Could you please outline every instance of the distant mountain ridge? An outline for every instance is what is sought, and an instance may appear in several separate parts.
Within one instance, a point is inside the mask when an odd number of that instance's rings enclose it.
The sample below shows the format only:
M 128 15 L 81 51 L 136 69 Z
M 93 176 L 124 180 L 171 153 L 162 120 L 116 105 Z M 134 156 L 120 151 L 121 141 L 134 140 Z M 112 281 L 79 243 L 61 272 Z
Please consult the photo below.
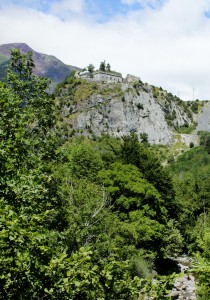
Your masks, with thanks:
M 8 43 L 10 44 L 6 44 L 0 45 L 0 79 L 4 78 L 6 66 L 10 58 L 10 50 L 13 48 L 19 48 L 22 53 L 26 53 L 30 51 L 32 52 L 32 56 L 36 67 L 34 70 L 34 74 L 38 75 L 39 76 L 50 78 L 52 81 L 52 85 L 54 86 L 58 83 L 64 80 L 69 75 L 72 70 L 80 70 L 82 69 L 75 66 L 65 64 L 54 56 L 40 53 L 34 50 L 26 44 L 24 43 Z

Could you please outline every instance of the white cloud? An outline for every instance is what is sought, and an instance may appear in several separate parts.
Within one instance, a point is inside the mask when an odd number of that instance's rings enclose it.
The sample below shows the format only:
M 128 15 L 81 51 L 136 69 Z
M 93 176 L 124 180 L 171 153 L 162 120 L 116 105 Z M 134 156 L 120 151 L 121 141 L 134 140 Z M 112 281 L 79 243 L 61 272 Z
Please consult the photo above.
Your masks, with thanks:
M 124 4 L 130 5 L 130 6 L 134 4 L 139 4 L 143 7 L 149 6 L 151 8 L 158 8 L 162 6 L 166 1 L 169 1 L 167 0 L 121 0 L 121 3 Z
M 82 13 L 84 6 L 84 1 L 82 0 L 63 0 L 59 2 L 52 2 L 51 8 L 50 9 L 51 13 L 56 15 L 59 16 L 63 17 L 64 16 L 68 16 L 69 13 L 75 13 L 79 14 Z
M 119 14 L 107 23 L 96 23 L 91 16 L 85 16 L 83 12 L 84 1 L 74 0 L 76 1 L 62 1 L 61 6 L 53 5 L 47 14 L 31 9 L 18 8 L 14 6 L 6 6 L 0 12 L 0 44 L 14 42 L 26 42 L 34 49 L 40 52 L 54 55 L 66 63 L 82 67 L 92 63 L 98 67 L 100 62 L 104 59 L 110 63 L 113 69 L 122 72 L 124 76 L 129 73 L 140 76 L 143 81 L 162 87 L 184 98 L 192 99 L 192 92 L 194 87 L 195 98 L 210 99 L 210 62 L 209 58 L 210 40 L 210 20 L 205 17 L 204 12 L 210 8 L 210 0 L 168 0 L 161 9 L 153 10 L 148 7 L 143 10 L 131 12 L 123 16 Z M 62 21 L 57 15 L 64 11 L 65 7 L 70 13 L 74 13 L 74 17 L 66 18 Z
M 137 1 L 135 0 L 121 0 L 121 3 L 124 4 L 131 5 L 137 3 Z

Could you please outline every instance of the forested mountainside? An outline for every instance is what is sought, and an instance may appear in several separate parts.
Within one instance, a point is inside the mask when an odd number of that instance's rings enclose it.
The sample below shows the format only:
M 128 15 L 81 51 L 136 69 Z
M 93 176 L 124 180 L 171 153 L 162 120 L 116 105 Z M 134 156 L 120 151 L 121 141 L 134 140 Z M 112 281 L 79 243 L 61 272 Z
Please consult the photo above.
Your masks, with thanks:
M 52 82 L 52 86 L 55 87 L 55 85 L 64 80 L 69 75 L 72 70 L 80 70 L 80 68 L 73 66 L 66 65 L 54 56 L 40 53 L 34 50 L 24 43 L 12 43 L 0 45 L 0 80 L 5 76 L 6 67 L 10 59 L 10 50 L 14 48 L 19 48 L 22 53 L 26 53 L 30 51 L 32 52 L 32 57 L 35 64 L 35 68 L 33 69 L 33 73 L 39 76 L 49 78 Z
M 94 95 L 89 83 L 70 77 L 58 87 L 55 94 L 47 94 L 49 80 L 33 75 L 33 63 L 30 54 L 21 54 L 19 50 L 13 50 L 5 82 L 0 82 L 0 214 L 0 246 L 1 250 L 0 265 L 0 298 L 4 300 L 73 299 L 99 299 L 133 300 L 148 299 L 176 299 L 171 291 L 178 277 L 183 276 L 175 263 L 185 253 L 189 258 L 187 275 L 196 277 L 196 289 L 197 299 L 210 299 L 210 272 L 209 268 L 210 246 L 210 195 L 209 191 L 210 145 L 210 133 L 203 131 L 199 133 L 199 147 L 192 144 L 183 148 L 181 156 L 174 155 L 174 148 L 168 145 L 150 144 L 145 131 L 132 130 L 127 134 L 116 136 L 101 132 L 97 135 L 88 131 L 78 131 L 75 123 L 71 123 L 71 113 L 75 120 L 74 106 L 79 116 L 85 106 L 89 111 L 91 99 Z M 191 103 L 184 109 L 176 103 L 170 103 L 179 118 L 166 121 L 167 126 L 174 130 L 181 130 L 184 121 L 189 123 L 184 128 L 189 128 L 191 120 L 189 106 L 195 105 Z M 120 96 L 111 91 L 110 96 L 130 107 L 130 98 L 132 93 L 135 104 L 147 105 L 138 94 L 151 92 L 142 91 L 144 86 L 139 82 L 141 86 L 137 88 L 129 86 L 130 90 Z M 156 108 L 160 102 L 164 110 L 169 102 L 158 93 L 151 101 Z M 103 87 L 99 84 L 92 88 L 99 95 L 98 89 Z M 122 90 L 122 86 L 116 85 L 116 89 Z M 186 297 L 186 288 L 181 297 Z M 193 293 L 190 299 L 196 299 Z M 197 103 L 196 108 L 203 106 Z

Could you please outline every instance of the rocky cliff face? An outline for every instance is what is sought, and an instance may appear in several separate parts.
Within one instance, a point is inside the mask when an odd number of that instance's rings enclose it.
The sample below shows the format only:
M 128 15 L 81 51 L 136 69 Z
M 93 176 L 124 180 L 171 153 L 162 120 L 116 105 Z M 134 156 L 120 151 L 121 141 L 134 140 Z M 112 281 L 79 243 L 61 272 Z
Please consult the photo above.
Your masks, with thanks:
M 75 119 L 74 126 L 75 129 L 81 129 L 90 128 L 95 135 L 99 135 L 102 133 L 107 133 L 116 136 L 121 136 L 129 134 L 129 132 L 134 131 L 140 136 L 141 133 L 148 133 L 149 142 L 154 143 L 160 143 L 165 144 L 170 142 L 171 136 L 171 132 L 169 127 L 166 122 L 164 113 L 161 107 L 149 93 L 143 92 L 138 96 L 134 91 L 124 92 L 123 97 L 115 96 L 109 99 L 100 97 L 100 95 L 91 98 L 90 101 L 92 102 L 90 108 L 85 111 L 81 111 L 77 118 Z
M 196 118 L 198 124 L 196 129 L 197 133 L 199 131 L 209 131 L 210 133 L 210 102 L 206 102 L 203 108 L 201 113 L 197 116 L 197 120 Z
M 82 81 L 74 91 L 74 98 L 68 97 L 69 88 L 63 89 L 62 93 L 62 97 L 64 104 L 62 109 L 64 118 L 66 123 L 77 132 L 88 135 L 92 134 L 95 135 L 107 134 L 119 137 L 129 134 L 131 131 L 135 131 L 141 140 L 141 133 L 148 133 L 148 142 L 155 144 L 167 144 L 171 142 L 173 138 L 173 129 L 191 123 L 190 113 L 185 106 L 180 105 L 180 99 L 174 97 L 161 89 L 158 89 L 143 83 L 139 80 L 138 82 L 125 82 L 116 84 L 106 83 L 89 83 Z M 78 93 L 80 96 L 78 99 Z

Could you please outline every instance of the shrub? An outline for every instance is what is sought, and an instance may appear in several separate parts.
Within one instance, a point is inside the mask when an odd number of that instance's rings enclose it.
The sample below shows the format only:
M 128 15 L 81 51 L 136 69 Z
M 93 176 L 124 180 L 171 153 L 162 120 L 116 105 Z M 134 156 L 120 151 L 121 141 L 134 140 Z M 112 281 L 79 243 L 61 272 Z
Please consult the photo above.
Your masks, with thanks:
M 136 103 L 136 105 L 139 110 L 143 110 L 144 109 L 143 104 L 138 103 L 137 105 Z

